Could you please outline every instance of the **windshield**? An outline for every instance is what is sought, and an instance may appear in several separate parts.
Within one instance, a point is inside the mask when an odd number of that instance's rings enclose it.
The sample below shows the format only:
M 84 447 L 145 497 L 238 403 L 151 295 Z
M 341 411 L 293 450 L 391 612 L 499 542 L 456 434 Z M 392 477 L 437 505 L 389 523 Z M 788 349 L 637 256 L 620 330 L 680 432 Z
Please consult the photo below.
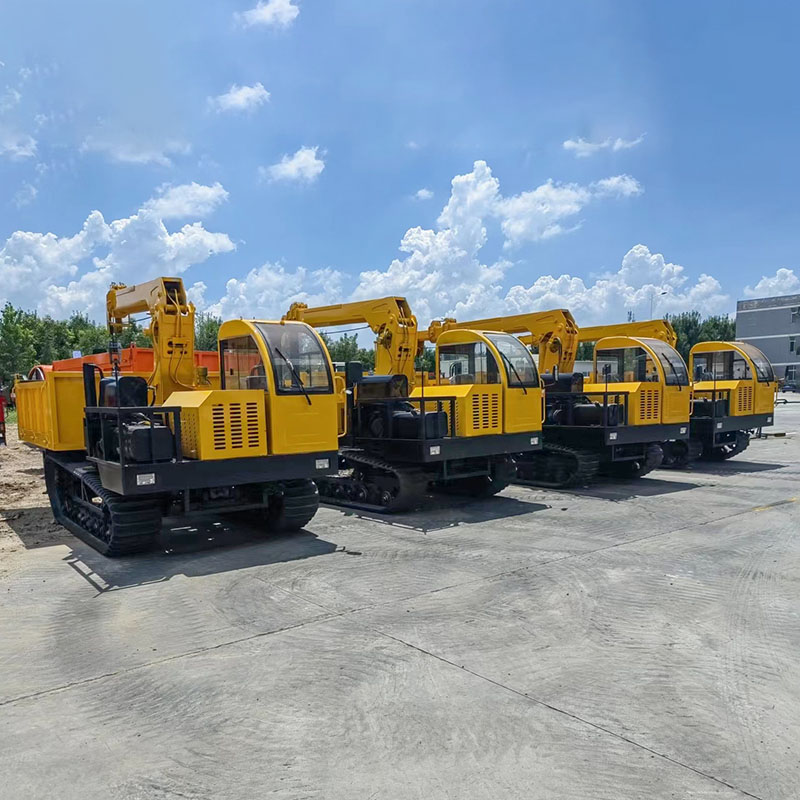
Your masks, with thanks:
M 643 339 L 651 350 L 655 352 L 661 363 L 664 372 L 666 385 L 689 386 L 688 371 L 685 362 L 679 353 L 672 347 L 668 344 L 660 340 L 647 338 L 649 339 Z
M 630 347 L 601 349 L 595 351 L 596 379 L 600 383 L 607 379 L 609 383 L 642 382 L 660 382 L 658 367 L 644 348 L 637 346 Z
M 746 353 L 754 364 L 759 382 L 771 382 L 775 381 L 774 371 L 771 364 L 764 354 L 757 348 L 750 344 L 742 342 L 737 342 L 736 346 Z
M 439 362 L 438 369 L 440 380 L 445 380 L 450 384 L 456 385 L 463 384 L 493 384 L 500 383 L 500 379 L 496 360 L 483 341 L 469 343 L 440 345 L 437 349 Z
M 332 381 L 327 359 L 321 342 L 315 333 L 304 324 L 255 323 L 256 327 L 263 336 L 269 350 L 277 393 L 289 394 L 318 393 L 330 393 L 332 389 Z
M 517 338 L 509 334 L 485 333 L 486 338 L 490 340 L 500 353 L 503 362 L 505 367 L 509 386 L 538 387 L 539 379 L 537 368 L 530 352 Z

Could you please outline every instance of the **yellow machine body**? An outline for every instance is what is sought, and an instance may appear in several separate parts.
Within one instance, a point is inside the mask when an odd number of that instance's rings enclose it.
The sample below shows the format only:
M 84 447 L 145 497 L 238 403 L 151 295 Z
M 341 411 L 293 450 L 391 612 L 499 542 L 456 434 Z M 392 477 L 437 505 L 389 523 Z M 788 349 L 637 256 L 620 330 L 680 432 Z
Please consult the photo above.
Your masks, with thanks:
M 339 433 L 343 431 L 344 386 L 342 380 L 334 380 L 333 369 L 327 349 L 318 333 L 306 323 L 293 321 L 274 322 L 253 320 L 231 320 L 222 324 L 219 334 L 220 369 L 222 391 L 260 389 L 264 408 L 267 451 L 270 455 L 337 450 Z M 302 355 L 292 358 L 296 344 L 314 355 L 303 363 Z M 306 390 L 305 394 L 283 357 L 290 360 Z
M 689 423 L 691 408 L 691 391 L 685 364 L 676 350 L 662 340 L 622 336 L 610 336 L 598 341 L 595 349 L 592 381 L 584 384 L 584 390 L 588 395 L 606 392 L 626 394 L 628 407 L 627 425 L 645 425 Z M 619 354 L 622 368 L 607 376 L 608 382 L 598 367 L 598 352 Z M 628 359 L 625 350 L 632 354 Z
M 411 393 L 412 398 L 456 397 L 455 428 L 457 436 L 472 437 L 493 434 L 541 431 L 543 419 L 543 391 L 537 380 L 535 385 L 513 385 L 513 371 L 509 372 L 496 342 L 502 337 L 517 342 L 516 338 L 504 333 L 454 329 L 437 334 L 436 343 L 437 383 L 432 385 L 417 385 Z M 484 382 L 485 376 L 475 374 L 452 376 L 443 374 L 442 355 L 454 345 L 470 345 L 476 343 L 482 344 L 498 366 L 497 374 L 491 378 L 494 382 Z
M 763 353 L 752 345 L 739 342 L 705 342 L 695 345 L 690 352 L 690 374 L 696 376 L 698 367 L 704 374 L 694 380 L 693 389 L 695 398 L 719 396 L 723 392 L 729 396 L 728 415 L 734 417 L 742 417 L 758 414 L 768 414 L 773 412 L 778 384 L 768 360 Z
M 344 422 L 344 382 L 334 379 L 328 351 L 319 335 L 306 323 L 231 320 L 220 327 L 220 373 L 220 389 L 207 381 L 197 382 L 193 353 L 193 340 L 181 343 L 165 339 L 168 328 L 188 325 L 188 316 L 178 322 L 173 300 L 163 300 L 159 287 L 167 287 L 176 299 L 182 296 L 172 283 L 180 279 L 161 279 L 141 287 L 114 287 L 109 294 L 109 307 L 117 315 L 130 308 L 139 309 L 143 298 L 152 298 L 154 326 L 161 331 L 160 346 L 172 350 L 173 366 L 169 366 L 170 357 L 157 348 L 153 374 L 126 372 L 146 379 L 161 399 L 156 405 L 179 406 L 182 411 L 182 443 L 186 457 L 200 460 L 290 454 L 336 450 Z M 47 451 L 79 451 L 85 449 L 83 372 L 37 368 L 37 379 L 17 382 L 20 439 Z M 306 395 L 277 351 L 291 360 L 291 347 L 297 344 L 306 351 L 298 355 L 297 375 L 309 388 Z M 243 345 L 226 362 L 225 343 L 237 340 Z M 123 305 L 110 298 L 118 293 L 127 299 Z M 311 371 L 304 371 L 303 358 Z M 109 310 L 111 327 L 115 318 Z M 165 396 L 165 386 L 173 389 Z
M 174 392 L 167 400 L 166 407 L 180 407 L 181 440 L 183 456 L 199 460 L 208 460 L 263 456 L 267 455 L 264 393 L 257 390 L 197 390 L 193 391 Z

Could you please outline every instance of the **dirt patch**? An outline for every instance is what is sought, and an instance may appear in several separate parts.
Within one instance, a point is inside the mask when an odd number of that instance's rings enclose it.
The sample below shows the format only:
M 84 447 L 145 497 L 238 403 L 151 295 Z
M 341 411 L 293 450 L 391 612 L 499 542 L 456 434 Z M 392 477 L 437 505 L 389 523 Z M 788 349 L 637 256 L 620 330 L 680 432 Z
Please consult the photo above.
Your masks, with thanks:
M 41 452 L 19 441 L 16 426 L 12 424 L 7 427 L 8 447 L 0 447 L 0 576 L 11 569 L 14 554 L 28 549 L 62 543 L 69 539 L 69 534 L 53 520 L 44 484 Z

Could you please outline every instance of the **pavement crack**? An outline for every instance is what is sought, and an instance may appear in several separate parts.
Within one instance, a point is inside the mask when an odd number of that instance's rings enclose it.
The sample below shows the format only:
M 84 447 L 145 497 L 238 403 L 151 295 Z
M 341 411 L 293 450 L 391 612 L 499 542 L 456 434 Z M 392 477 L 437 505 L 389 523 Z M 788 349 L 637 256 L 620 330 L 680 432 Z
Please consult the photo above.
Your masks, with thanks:
M 233 645 L 245 642 L 264 638 L 300 628 L 309 625 L 331 620 L 350 612 L 348 611 L 330 614 L 305 620 L 301 622 L 268 631 L 262 631 L 250 635 L 228 640 L 204 647 L 175 654 L 136 665 L 107 672 L 38 691 L 10 698 L 0 701 L 0 707 L 11 705 L 27 700 L 34 699 L 58 693 L 106 679 L 117 677 L 184 658 L 197 656 Z
M 582 725 L 606 734 L 693 773 L 739 793 L 743 796 L 755 800 L 765 800 L 760 796 L 749 792 L 703 770 L 686 763 L 597 723 L 579 716 L 573 713 L 500 682 L 467 667 L 456 663 L 440 655 L 413 644 L 377 628 L 367 625 L 362 625 L 366 629 L 441 662 L 460 671 L 465 672 L 498 688 L 531 702 L 552 712 L 566 717 Z

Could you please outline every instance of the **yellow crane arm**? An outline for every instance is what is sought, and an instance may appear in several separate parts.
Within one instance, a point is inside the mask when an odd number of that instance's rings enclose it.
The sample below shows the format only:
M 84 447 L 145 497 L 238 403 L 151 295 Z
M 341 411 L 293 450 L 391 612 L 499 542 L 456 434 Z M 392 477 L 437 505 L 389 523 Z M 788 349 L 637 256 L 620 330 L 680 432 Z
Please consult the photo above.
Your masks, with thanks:
M 638 338 L 652 338 L 664 341 L 674 348 L 677 342 L 677 335 L 671 323 L 664 319 L 623 323 L 612 325 L 607 325 L 584 327 L 580 327 L 579 342 L 594 342 L 609 336 L 628 336 Z
M 417 321 L 404 297 L 386 297 L 377 299 L 310 308 L 305 303 L 293 303 L 282 319 L 306 322 L 314 328 L 362 323 L 366 323 L 376 335 L 375 344 L 375 370 L 377 374 L 405 374 L 408 378 L 410 387 L 415 384 L 414 361 L 418 348 Z
M 194 305 L 188 302 L 182 279 L 178 278 L 159 278 L 154 280 L 135 285 L 113 284 L 107 294 L 107 318 L 109 333 L 114 337 L 122 332 L 125 318 L 132 314 L 148 312 L 150 316 L 150 324 L 146 332 L 152 338 L 154 350 L 154 370 L 148 382 L 156 390 L 156 402 L 161 403 L 173 392 L 194 388 L 196 382 L 194 359 Z
M 578 343 L 578 327 L 570 312 L 564 309 L 554 310 L 459 322 L 451 318 L 431 322 L 427 331 L 420 335 L 420 340 L 435 342 L 443 331 L 455 329 L 491 330 L 519 335 L 524 344 L 538 346 L 540 372 L 552 372 L 555 366 L 561 371 L 571 371 L 574 365 Z

